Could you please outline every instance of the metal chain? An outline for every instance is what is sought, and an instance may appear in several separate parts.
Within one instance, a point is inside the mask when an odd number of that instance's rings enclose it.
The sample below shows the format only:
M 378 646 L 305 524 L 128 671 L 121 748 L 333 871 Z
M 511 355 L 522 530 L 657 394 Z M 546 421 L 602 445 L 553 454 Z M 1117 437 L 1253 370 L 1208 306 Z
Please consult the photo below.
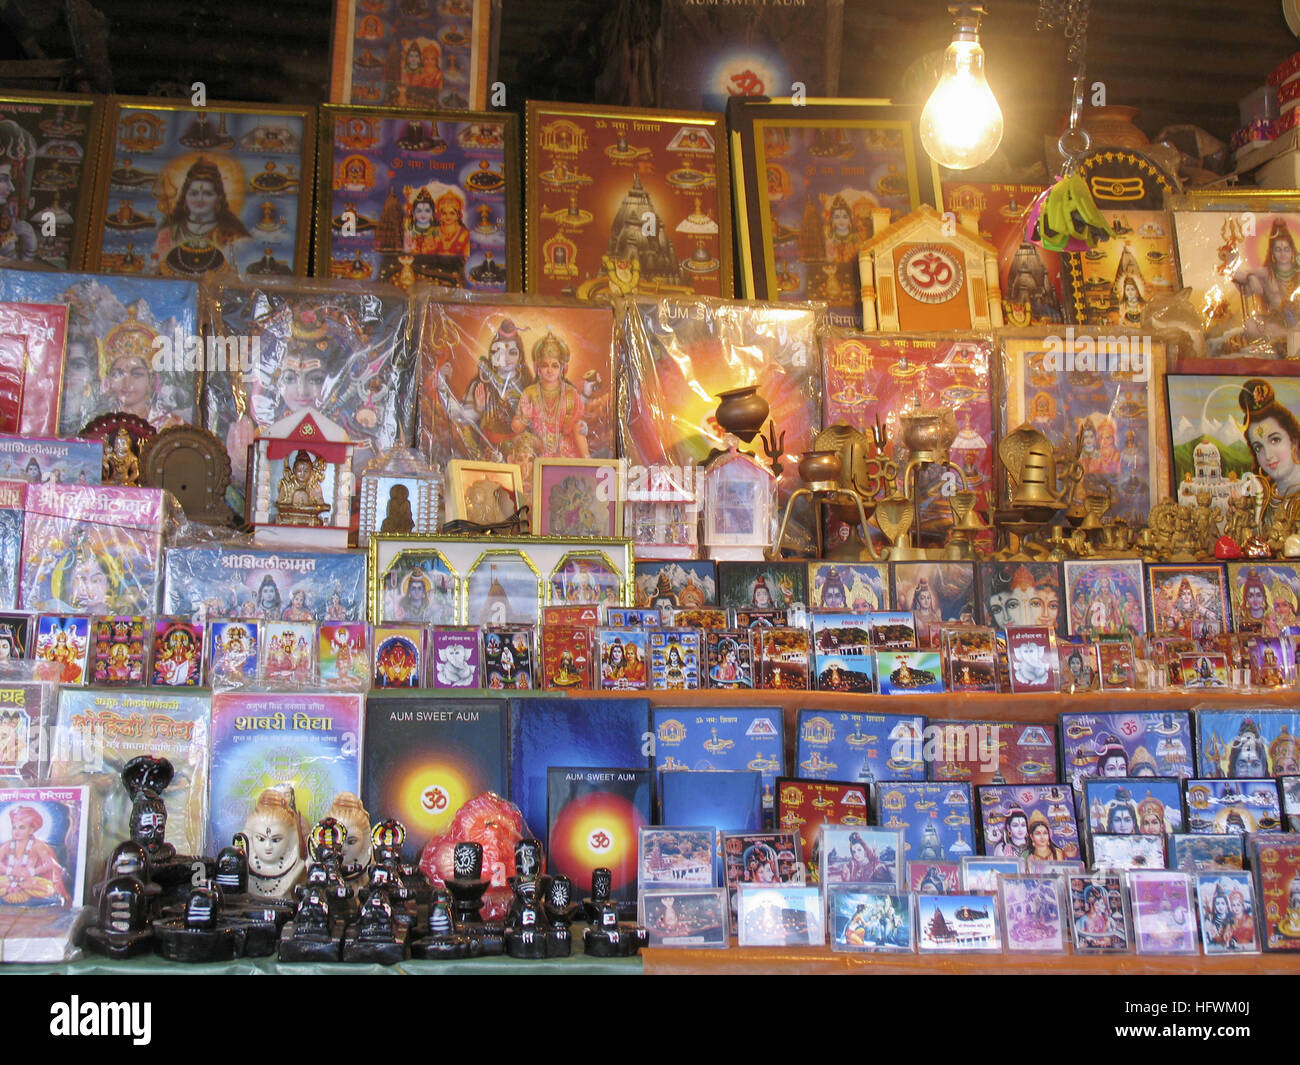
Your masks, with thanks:
M 1062 29 L 1068 42 L 1068 60 L 1072 63 L 1082 63 L 1086 50 L 1086 42 L 1091 0 L 1039 0 L 1039 11 L 1035 27 L 1040 32 L 1049 29 Z

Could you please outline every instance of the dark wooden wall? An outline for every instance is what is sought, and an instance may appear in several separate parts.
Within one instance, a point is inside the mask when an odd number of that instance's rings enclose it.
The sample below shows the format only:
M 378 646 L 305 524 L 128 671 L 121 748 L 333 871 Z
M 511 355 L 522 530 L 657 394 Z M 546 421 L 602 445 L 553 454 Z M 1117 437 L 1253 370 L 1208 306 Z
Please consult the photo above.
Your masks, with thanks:
M 1094 0 L 1089 41 L 1089 80 L 1105 83 L 1108 101 L 1140 107 L 1139 123 L 1149 135 L 1170 123 L 1196 122 L 1225 140 L 1237 125 L 1237 100 L 1261 83 L 1275 64 L 1300 46 L 1285 24 L 1278 0 Z M 211 98 L 313 102 L 325 98 L 332 0 L 92 0 L 110 20 L 108 43 L 116 91 L 135 94 L 179 89 L 204 80 Z M 529 96 L 575 100 L 594 99 L 596 78 L 608 52 L 601 40 L 602 23 L 620 0 L 504 0 L 499 75 L 516 103 Z M 1060 32 L 1034 32 L 1038 0 L 985 0 L 990 10 L 984 31 L 990 81 L 1008 116 L 1008 147 L 1014 156 L 1035 155 L 1067 104 L 1070 75 Z M 942 0 L 846 0 L 841 93 L 854 96 L 898 97 L 906 69 L 921 56 L 946 46 L 951 24 Z M 47 18 L 59 6 L 40 0 L 0 0 L 24 8 L 31 19 Z M 653 9 L 657 0 L 635 0 Z

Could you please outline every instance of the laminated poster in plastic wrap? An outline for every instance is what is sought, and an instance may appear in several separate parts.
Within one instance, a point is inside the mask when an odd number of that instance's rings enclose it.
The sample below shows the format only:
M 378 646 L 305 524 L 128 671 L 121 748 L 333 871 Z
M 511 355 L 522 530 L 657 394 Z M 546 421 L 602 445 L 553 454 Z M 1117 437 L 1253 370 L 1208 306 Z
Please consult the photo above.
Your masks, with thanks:
M 825 318 L 825 304 L 786 305 L 699 298 L 666 297 L 655 300 L 619 301 L 616 305 L 621 392 L 619 399 L 622 451 L 629 468 L 629 497 L 654 479 L 644 471 L 667 468 L 671 481 L 689 486 L 697 477 L 696 465 L 723 444 L 723 431 L 714 418 L 721 392 L 754 385 L 771 410 L 761 434 L 783 434 L 779 496 L 781 504 L 801 485 L 796 468 L 799 454 L 810 449 L 822 423 L 822 362 L 820 340 Z M 792 525 L 813 527 L 802 506 L 792 518 Z M 756 437 L 746 448 L 764 458 L 763 443 Z
M 414 410 L 411 389 L 413 362 L 407 342 L 407 300 L 402 290 L 383 285 L 332 281 L 269 280 L 208 282 L 204 290 L 204 317 L 213 336 L 225 342 L 226 372 L 209 374 L 204 409 L 204 425 L 224 442 L 232 462 L 232 487 L 227 498 L 238 513 L 243 513 L 243 490 L 250 446 L 258 429 L 266 429 L 286 415 L 313 407 L 343 427 L 354 444 L 353 471 L 357 478 L 371 457 L 410 437 Z
M 198 399 L 204 360 L 194 346 L 198 337 L 198 285 L 191 281 L 92 274 L 0 270 L 0 300 L 66 305 L 66 358 L 61 337 L 56 350 L 38 358 L 28 333 L 27 396 L 23 432 L 38 435 L 76 435 L 93 417 L 122 410 L 137 415 L 159 429 L 178 424 L 198 424 Z M 49 391 L 48 418 L 36 418 L 35 398 Z M 0 318 L 0 332 L 10 332 Z
M 88 615 L 151 615 L 157 612 L 165 508 L 163 491 L 150 488 L 41 484 L 28 486 L 19 603 L 23 610 Z
M 366 558 L 364 552 L 351 550 L 338 552 L 275 550 L 247 545 L 231 544 L 188 546 L 168 549 L 164 567 L 163 607 L 166 614 L 192 616 L 201 621 L 210 618 L 231 618 L 245 620 L 366 621 Z
M 534 458 L 613 458 L 615 454 L 615 369 L 612 356 L 614 322 L 608 307 L 523 297 L 456 301 L 415 297 L 420 334 L 420 452 L 426 456 L 520 465 L 524 499 L 531 499 Z

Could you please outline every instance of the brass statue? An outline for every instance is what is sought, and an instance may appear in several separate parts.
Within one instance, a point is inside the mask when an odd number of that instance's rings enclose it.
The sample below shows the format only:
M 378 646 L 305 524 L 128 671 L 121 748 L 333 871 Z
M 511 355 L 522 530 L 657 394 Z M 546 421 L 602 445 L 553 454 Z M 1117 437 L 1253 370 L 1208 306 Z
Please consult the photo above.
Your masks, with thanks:
M 323 459 L 314 457 L 306 450 L 299 450 L 294 457 L 292 467 L 284 471 L 277 489 L 277 524 L 323 527 L 322 515 L 330 511 L 330 506 L 324 500 L 320 485 L 325 478 L 326 464 Z

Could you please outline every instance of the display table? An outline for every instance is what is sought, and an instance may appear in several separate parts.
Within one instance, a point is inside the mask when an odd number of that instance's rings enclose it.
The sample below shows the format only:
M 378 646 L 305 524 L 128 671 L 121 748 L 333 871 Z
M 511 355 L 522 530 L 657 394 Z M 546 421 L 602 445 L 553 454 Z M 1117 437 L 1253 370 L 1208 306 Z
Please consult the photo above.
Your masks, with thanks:
M 792 975 L 917 975 L 924 974 L 963 975 L 1254 975 L 1262 974 L 1300 975 L 1300 955 L 1260 954 L 1210 958 L 1202 955 L 1050 955 L 1006 954 L 995 952 L 959 954 L 852 954 L 832 952 L 829 948 L 736 948 L 724 950 L 680 950 L 648 949 L 642 952 L 642 967 L 646 975 L 724 975 L 757 974 Z

